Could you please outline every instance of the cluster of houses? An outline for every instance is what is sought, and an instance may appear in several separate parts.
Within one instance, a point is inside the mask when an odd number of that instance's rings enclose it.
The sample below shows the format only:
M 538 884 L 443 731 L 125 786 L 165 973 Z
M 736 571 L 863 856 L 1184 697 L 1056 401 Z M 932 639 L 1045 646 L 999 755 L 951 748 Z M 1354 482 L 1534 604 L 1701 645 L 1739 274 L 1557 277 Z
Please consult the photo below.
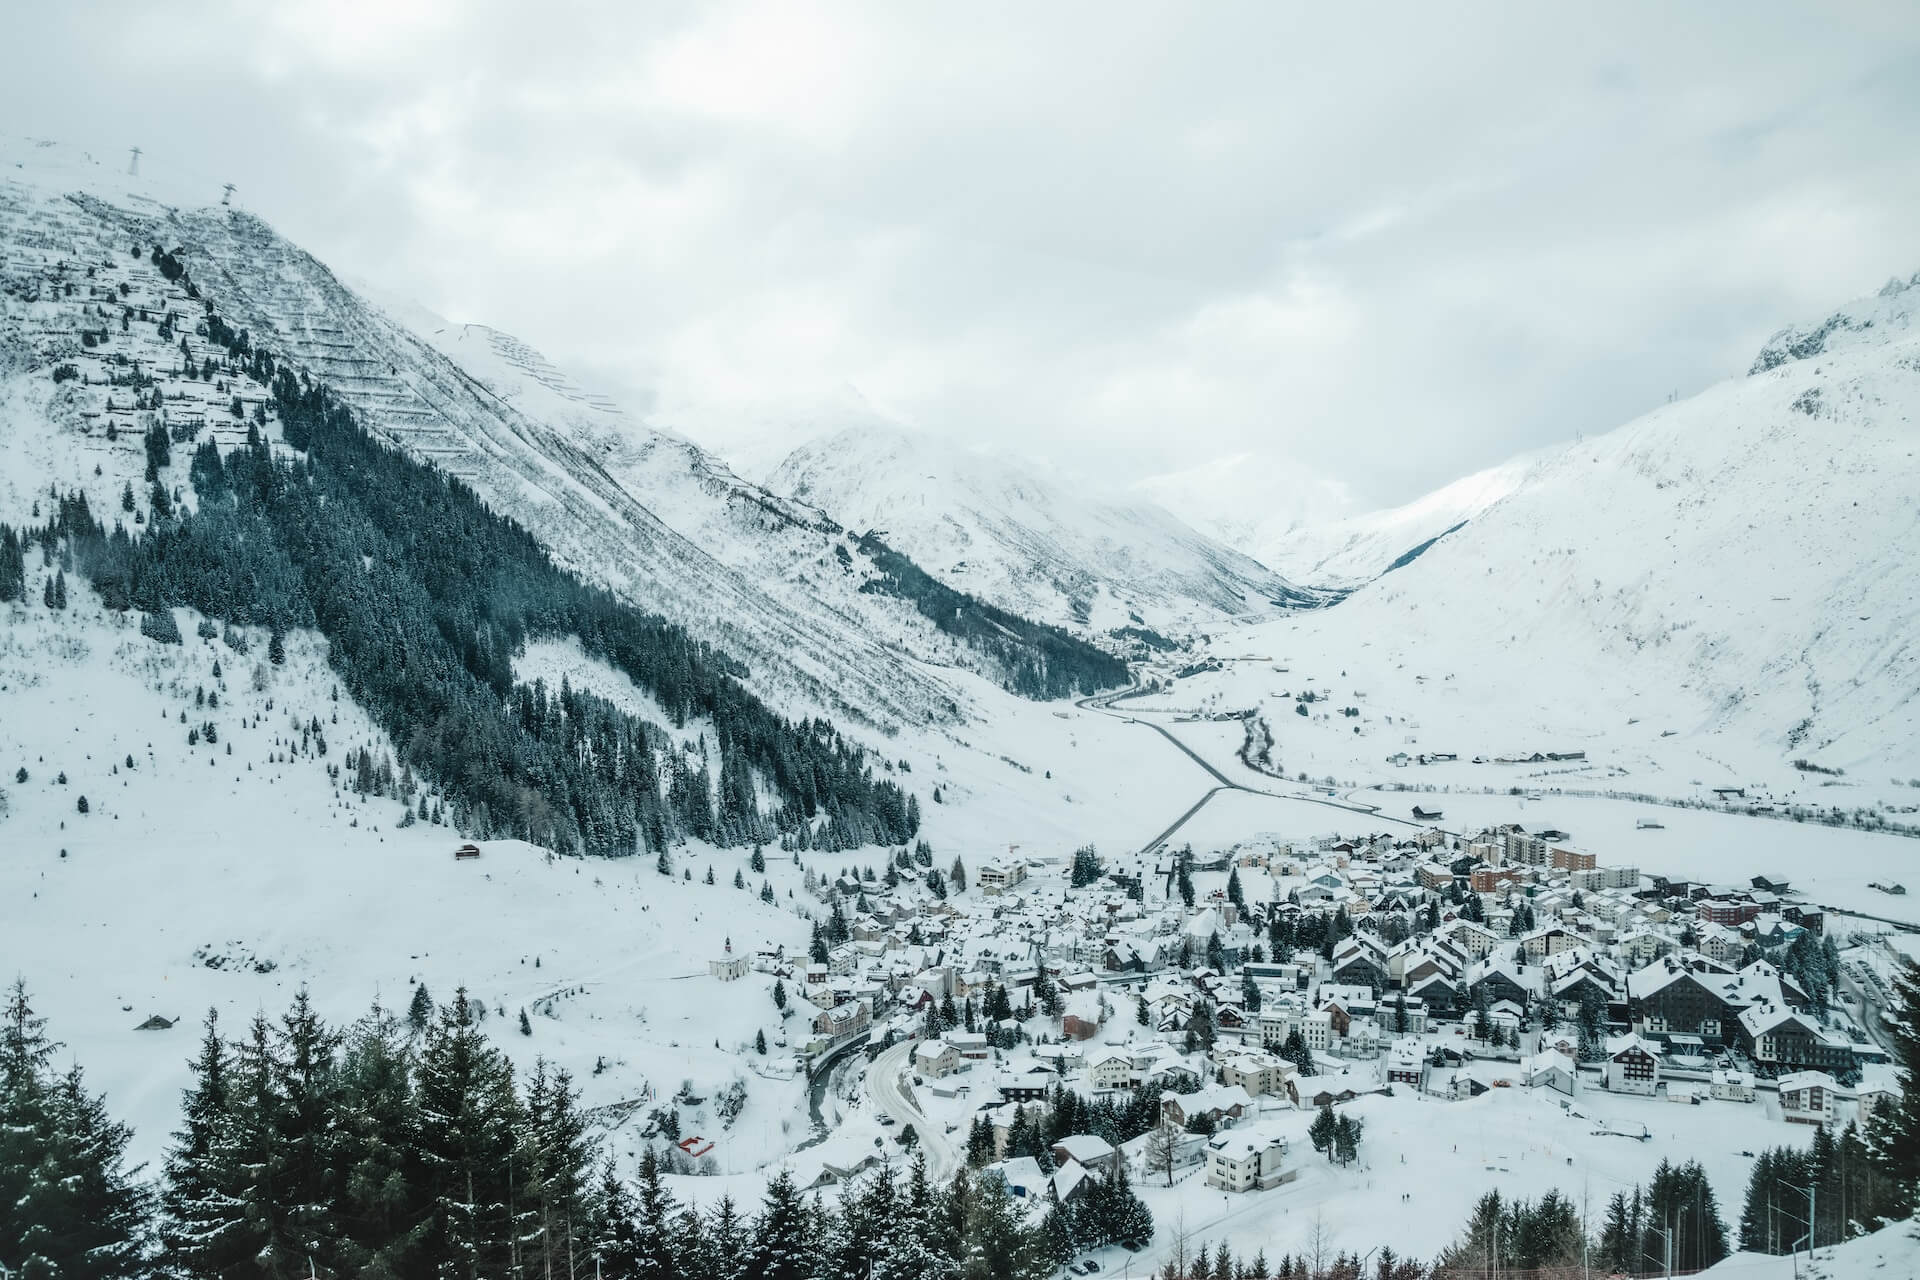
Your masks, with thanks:
M 1850 1085 L 1879 1049 L 1838 1029 L 1794 979 L 1759 953 L 1823 931 L 1821 912 L 1793 901 L 1788 885 L 1761 877 L 1742 887 L 1695 884 L 1601 863 L 1563 832 L 1506 825 L 1453 839 L 1431 828 L 1406 837 L 1325 838 L 1175 862 L 1176 854 L 1108 861 L 1096 883 L 1070 888 L 1060 860 L 998 860 L 973 874 L 973 892 L 940 898 L 909 877 L 892 887 L 849 876 L 822 885 L 848 911 L 849 939 L 812 963 L 775 952 L 712 963 L 723 980 L 749 967 L 786 976 L 810 1005 L 815 1053 L 862 1035 L 923 1034 L 930 1009 L 947 1014 L 912 1052 L 911 1070 L 936 1097 L 962 1100 L 988 1118 L 1001 1145 L 1022 1108 L 1040 1107 L 1062 1086 L 1093 1096 L 1147 1086 L 1160 1090 L 1163 1122 L 1181 1131 L 1181 1161 L 1227 1191 L 1263 1189 L 1285 1176 L 1285 1143 L 1259 1128 L 1260 1111 L 1317 1105 L 1329 1097 L 1302 1068 L 1372 1065 L 1370 1087 L 1411 1088 L 1437 1098 L 1466 1098 L 1501 1084 L 1574 1093 L 1584 1085 L 1684 1102 L 1754 1100 L 1756 1087 L 1779 1087 L 1783 1114 L 1825 1120 L 1872 1102 Z M 1209 886 L 1189 903 L 1175 886 L 1196 876 Z M 987 1018 L 987 995 L 1005 993 L 1008 1016 Z M 1275 948 L 1276 939 L 1310 937 L 1321 945 Z M 1036 1172 L 1004 1171 L 1041 1191 Z M 1062 1158 L 1044 1193 L 1059 1196 Z

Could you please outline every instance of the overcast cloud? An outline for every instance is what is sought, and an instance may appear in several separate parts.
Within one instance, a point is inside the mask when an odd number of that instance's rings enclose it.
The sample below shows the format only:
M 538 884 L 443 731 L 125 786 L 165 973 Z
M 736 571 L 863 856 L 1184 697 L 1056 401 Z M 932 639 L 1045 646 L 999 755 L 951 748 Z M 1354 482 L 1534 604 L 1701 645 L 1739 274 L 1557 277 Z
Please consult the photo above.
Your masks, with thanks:
M 753 462 L 818 431 L 875 414 L 947 438 L 1019 452 L 1117 486 L 1208 464 L 1277 502 L 1393 503 L 1531 447 L 1605 429 L 1744 367 L 1766 335 L 1920 268 L 1920 11 L 1913 4 L 1505 6 L 1087 5 L 505 5 L 336 2 L 312 6 L 15 4 L 0 128 L 113 152 L 141 144 L 146 171 L 239 186 L 241 201 L 348 276 L 520 335 L 662 424 Z

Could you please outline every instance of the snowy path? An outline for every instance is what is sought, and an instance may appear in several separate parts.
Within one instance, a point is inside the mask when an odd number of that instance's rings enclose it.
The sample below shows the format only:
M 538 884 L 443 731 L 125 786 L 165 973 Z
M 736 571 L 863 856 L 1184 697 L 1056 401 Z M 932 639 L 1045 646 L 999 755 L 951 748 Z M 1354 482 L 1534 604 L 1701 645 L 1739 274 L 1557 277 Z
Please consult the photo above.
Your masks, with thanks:
M 914 1128 L 920 1149 L 925 1153 L 928 1179 L 932 1182 L 943 1182 L 958 1164 L 958 1156 L 941 1127 L 926 1116 L 912 1101 L 903 1081 L 908 1059 L 917 1042 L 903 1041 L 882 1052 L 871 1064 L 865 1080 L 869 1096 L 878 1111 Z
M 1160 735 L 1217 782 L 1188 809 L 1138 851 L 1142 855 L 1151 854 L 1162 847 L 1215 797 L 1224 791 L 1237 791 L 1278 800 L 1308 803 L 1372 817 L 1379 821 L 1423 829 L 1428 825 L 1386 815 L 1378 806 L 1346 799 L 1338 800 L 1312 794 L 1303 789 L 1296 792 L 1276 792 L 1237 781 L 1225 774 L 1190 745 L 1161 724 L 1140 718 L 1145 712 L 1126 713 L 1114 710 L 1112 704 L 1136 692 L 1131 690 L 1093 696 L 1077 701 L 1079 707 L 1111 716 L 1125 723 L 1147 728 Z

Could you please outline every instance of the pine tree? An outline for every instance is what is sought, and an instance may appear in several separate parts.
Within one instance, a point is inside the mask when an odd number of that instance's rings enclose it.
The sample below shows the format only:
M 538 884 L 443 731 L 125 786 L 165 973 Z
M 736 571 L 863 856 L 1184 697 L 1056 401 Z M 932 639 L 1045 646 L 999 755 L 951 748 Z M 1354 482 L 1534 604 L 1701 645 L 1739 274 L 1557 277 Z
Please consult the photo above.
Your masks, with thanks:
M 812 1215 L 788 1171 L 782 1169 L 769 1182 L 745 1258 L 747 1272 L 758 1280 L 810 1280 L 814 1272 L 817 1235 Z
M 1346 1165 L 1357 1159 L 1359 1145 L 1364 1129 L 1363 1123 L 1349 1113 L 1342 1112 L 1338 1118 L 1334 1132 L 1332 1157 L 1337 1164 Z
M 415 986 L 409 1007 L 408 1023 L 414 1033 L 425 1033 L 434 1018 L 434 1006 L 430 995 L 424 983 L 420 983 Z
M 1920 1202 L 1920 967 L 1909 963 L 1894 982 L 1894 1003 L 1887 1012 L 1900 1088 L 1898 1097 L 1877 1107 L 1867 1126 L 1865 1145 L 1871 1159 L 1889 1186 L 1883 1204 L 1888 1217 L 1910 1214 Z
M 286 1228 L 291 1256 L 331 1265 L 337 1255 L 337 1226 L 332 1213 L 337 1200 L 337 1100 L 336 1058 L 341 1036 L 328 1028 L 314 1012 L 303 988 L 280 1023 L 273 1057 L 278 1121 L 285 1179 Z
M 172 1274 L 191 1280 L 228 1274 L 247 1258 L 224 1199 L 211 1176 L 213 1155 L 228 1114 L 228 1052 L 218 1033 L 217 1011 L 208 1011 L 200 1052 L 193 1062 L 193 1085 L 183 1093 L 183 1126 L 175 1134 L 167 1154 L 162 1187 L 160 1236 L 163 1256 Z
M 423 1263 L 444 1275 L 473 1275 L 507 1271 L 513 1258 L 516 1181 L 522 1189 L 527 1176 L 523 1163 L 515 1179 L 517 1108 L 510 1068 L 479 1032 L 475 1010 L 462 987 L 432 1026 L 418 1066 L 417 1098 L 422 1189 L 429 1207 L 423 1247 Z
M 146 1196 L 121 1168 L 131 1131 L 110 1121 L 103 1104 L 87 1092 L 77 1068 L 58 1078 L 50 1066 L 56 1047 L 27 1000 L 27 985 L 15 981 L 0 1022 L 0 1206 L 0 1257 L 23 1276 L 139 1276 L 146 1273 Z
M 132 1130 L 108 1117 L 101 1098 L 86 1091 L 80 1067 L 74 1066 L 47 1090 L 44 1124 L 37 1137 L 38 1158 L 29 1168 L 25 1196 L 8 1207 L 21 1229 L 22 1274 L 27 1277 L 96 1277 L 102 1280 L 146 1276 L 151 1194 L 122 1167 Z
M 677 1274 L 675 1244 L 670 1225 L 677 1207 L 674 1198 L 662 1182 L 662 1172 L 656 1153 L 649 1147 L 643 1153 L 636 1182 L 632 1249 L 635 1262 L 633 1274 L 636 1280 L 672 1280 Z
M 523 1141 L 528 1177 L 526 1199 L 529 1205 L 522 1234 L 527 1243 L 522 1263 L 532 1275 L 572 1275 L 589 1254 L 590 1211 L 588 1181 L 595 1154 L 570 1076 L 564 1069 L 549 1074 L 545 1061 L 539 1060 L 527 1090 Z
M 1311 1143 L 1315 1151 L 1326 1154 L 1330 1162 L 1334 1159 L 1334 1148 L 1339 1124 L 1330 1104 L 1322 1106 L 1309 1128 L 1308 1132 Z
M 1042 1280 L 1053 1270 L 1044 1238 L 1026 1226 L 1024 1208 L 1009 1194 L 1004 1179 L 983 1175 L 966 1203 L 966 1215 L 961 1248 L 957 1258 L 961 1280 Z
M 384 1280 L 410 1274 L 425 1233 L 424 1220 L 429 1209 L 421 1192 L 414 1155 L 418 1144 L 418 1116 L 412 1094 L 412 1062 L 398 1020 L 376 1007 L 348 1032 L 341 1055 L 337 1082 L 335 1158 L 337 1173 L 335 1212 L 341 1272 Z

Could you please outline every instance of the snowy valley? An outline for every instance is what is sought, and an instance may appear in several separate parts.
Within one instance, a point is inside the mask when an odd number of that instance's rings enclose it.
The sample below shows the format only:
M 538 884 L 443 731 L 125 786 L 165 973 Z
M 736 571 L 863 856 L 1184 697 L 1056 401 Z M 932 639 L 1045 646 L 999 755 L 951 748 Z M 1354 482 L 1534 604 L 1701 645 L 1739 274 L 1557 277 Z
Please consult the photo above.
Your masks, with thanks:
M 1750 370 L 1602 436 L 1527 455 L 1387 512 L 1304 526 L 1282 511 L 1239 523 L 1235 550 L 1155 505 L 1087 495 L 1072 480 L 870 425 L 804 444 L 760 483 L 586 387 L 519 338 L 355 290 L 252 215 L 104 170 L 77 151 L 14 140 L 0 152 L 0 960 L 19 982 L 0 1062 L 25 1082 L 38 1021 L 129 1135 L 130 1181 L 165 1193 L 168 1266 L 211 1269 L 182 1221 L 220 1237 L 275 1194 L 233 1147 L 296 1133 L 390 1172 L 417 1239 L 331 1183 L 328 1213 L 288 1211 L 276 1248 L 307 1260 L 271 1274 L 543 1274 L 889 1277 L 1146 1273 L 1225 1280 L 1569 1268 L 1777 1275 L 1810 1235 L 1825 1275 L 1905 1274 L 1916 1256 L 1883 1146 L 1920 1002 L 1901 982 L 1920 935 L 1919 467 L 1920 275 L 1770 341 Z M 272 1098 L 207 1121 L 220 1194 L 184 1193 L 182 1092 L 210 1108 L 208 1052 Z M 453 1058 L 473 1063 L 466 1155 L 490 1189 L 451 1190 L 442 1102 Z M 306 1011 L 348 1036 L 307 1079 L 292 1067 Z M 404 1160 L 366 1120 L 377 1101 L 409 1116 Z M 1773 1194 L 1805 1178 L 1835 1191 L 1808 1215 Z M 291 1118 L 314 1079 L 338 1116 Z M 369 1085 L 383 1063 L 414 1090 Z

